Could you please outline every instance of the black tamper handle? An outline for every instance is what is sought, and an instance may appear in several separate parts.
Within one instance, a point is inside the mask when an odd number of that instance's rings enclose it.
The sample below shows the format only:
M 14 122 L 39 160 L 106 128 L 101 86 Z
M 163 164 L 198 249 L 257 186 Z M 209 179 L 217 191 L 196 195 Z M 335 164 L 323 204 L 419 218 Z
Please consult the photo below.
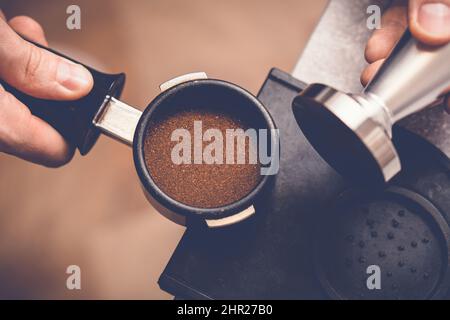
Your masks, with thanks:
M 80 99 L 71 101 L 57 101 L 41 99 L 36 98 L 23 93 L 9 85 L 0 78 L 0 84 L 9 92 L 28 107 L 34 115 L 44 120 L 57 130 L 66 140 L 70 144 L 77 148 L 82 155 L 87 154 L 93 146 L 99 137 L 100 131 L 93 125 L 93 121 L 100 108 L 104 105 L 105 101 L 109 97 L 114 97 L 119 98 L 122 92 L 125 82 L 125 73 L 109 74 L 103 73 L 81 63 L 85 67 L 91 72 L 94 82 L 93 87 L 89 94 Z M 37 46 L 74 62 L 79 63 L 73 59 L 27 39 L 26 40 Z

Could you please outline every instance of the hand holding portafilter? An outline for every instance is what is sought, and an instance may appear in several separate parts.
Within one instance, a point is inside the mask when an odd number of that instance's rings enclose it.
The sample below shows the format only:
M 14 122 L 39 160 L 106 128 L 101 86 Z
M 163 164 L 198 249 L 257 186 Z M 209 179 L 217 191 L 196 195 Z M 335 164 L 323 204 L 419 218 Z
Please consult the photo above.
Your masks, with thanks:
M 392 142 L 392 126 L 401 119 L 439 101 L 442 95 L 450 85 L 450 44 L 437 47 L 423 45 L 411 36 L 411 33 L 407 30 L 375 76 L 360 94 L 347 94 L 322 84 L 311 84 L 293 100 L 293 110 L 295 117 L 304 134 L 321 156 L 340 173 L 360 182 L 367 183 L 387 182 L 401 171 L 400 159 Z
M 8 92 L 29 108 L 32 114 L 44 120 L 59 132 L 69 144 L 78 149 L 83 156 L 90 151 L 100 134 L 100 132 L 93 124 L 94 119 L 98 113 L 100 109 L 104 108 L 110 98 L 116 97 L 120 97 L 125 83 L 125 74 L 121 73 L 117 74 L 109 74 L 98 71 L 86 65 L 82 65 L 91 73 L 94 82 L 92 90 L 85 96 L 76 100 L 69 100 L 65 101 L 42 99 L 26 94 L 0 79 L 0 84 Z M 30 40 L 26 39 L 35 46 L 48 51 L 69 61 L 77 62 L 76 61 L 64 55 Z
M 30 109 L 33 115 L 45 121 L 58 131 L 70 145 L 77 148 L 83 156 L 90 151 L 101 133 L 108 135 L 132 147 L 136 171 L 147 199 L 159 212 L 175 222 L 183 224 L 202 225 L 212 229 L 234 225 L 249 218 L 255 214 L 255 199 L 261 195 L 271 180 L 271 176 L 265 175 L 241 195 L 239 199 L 235 198 L 224 204 L 216 204 L 212 207 L 205 206 L 199 207 L 179 201 L 159 186 L 154 180 L 147 165 L 144 145 L 150 127 L 154 124 L 158 114 L 168 115 L 170 110 L 179 110 L 174 107 L 198 106 L 218 108 L 240 117 L 251 120 L 251 126 L 267 130 L 268 136 L 265 140 L 271 142 L 270 148 L 278 148 L 275 123 L 261 102 L 247 91 L 229 82 L 209 78 L 202 72 L 187 74 L 170 80 L 160 85 L 161 92 L 147 107 L 143 112 L 118 100 L 124 86 L 125 74 L 105 74 L 85 66 L 91 72 L 94 84 L 92 90 L 83 98 L 72 101 L 62 101 L 41 99 L 28 95 L 0 80 L 6 90 Z M 39 47 L 69 60 L 73 60 L 45 47 Z

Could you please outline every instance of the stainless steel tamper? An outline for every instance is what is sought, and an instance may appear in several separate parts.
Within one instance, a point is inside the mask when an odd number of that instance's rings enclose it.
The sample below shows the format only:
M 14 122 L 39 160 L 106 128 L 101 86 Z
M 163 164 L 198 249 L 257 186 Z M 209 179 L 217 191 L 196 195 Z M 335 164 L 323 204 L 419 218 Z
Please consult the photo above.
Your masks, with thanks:
M 305 136 L 320 155 L 341 174 L 363 183 L 387 182 L 401 171 L 401 163 L 392 139 L 392 127 L 398 121 L 429 106 L 436 105 L 443 101 L 446 89 L 450 88 L 450 44 L 433 47 L 424 45 L 413 38 L 408 29 L 394 48 L 377 73 L 361 93 L 344 93 L 323 84 L 311 84 L 293 100 L 293 111 L 296 119 Z

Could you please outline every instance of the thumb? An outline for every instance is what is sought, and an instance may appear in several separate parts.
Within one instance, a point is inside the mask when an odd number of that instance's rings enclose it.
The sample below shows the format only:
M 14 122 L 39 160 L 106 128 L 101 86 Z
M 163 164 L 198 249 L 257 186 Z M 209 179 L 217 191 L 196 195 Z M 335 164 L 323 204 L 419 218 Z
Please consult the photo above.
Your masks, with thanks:
M 21 38 L 18 34 L 14 32 L 4 20 L 0 19 L 0 78 L 19 90 L 29 95 L 39 98 L 57 100 L 71 100 L 80 98 L 85 95 L 91 90 L 93 83 L 92 77 L 88 70 L 82 66 L 38 47 Z
M 450 0 L 441 0 L 437 1 L 423 0 L 409 0 L 409 23 L 412 34 L 421 42 L 431 45 L 442 45 L 450 41 Z

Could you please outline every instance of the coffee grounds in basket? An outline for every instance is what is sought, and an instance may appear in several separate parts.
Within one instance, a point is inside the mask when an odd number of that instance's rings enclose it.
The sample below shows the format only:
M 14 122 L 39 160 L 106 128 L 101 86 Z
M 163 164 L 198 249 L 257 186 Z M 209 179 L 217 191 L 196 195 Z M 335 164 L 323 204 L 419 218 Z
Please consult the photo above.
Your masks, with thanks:
M 261 179 L 259 161 L 255 164 L 249 164 L 249 139 L 245 139 L 245 164 L 237 164 L 238 150 L 235 142 L 234 155 L 234 164 L 226 164 L 226 129 L 241 129 L 245 130 L 249 128 L 248 124 L 238 118 L 217 110 L 198 109 L 184 110 L 157 118 L 150 123 L 144 145 L 145 160 L 149 172 L 156 185 L 166 194 L 173 199 L 190 206 L 201 208 L 215 208 L 231 204 L 243 198 L 257 186 Z M 209 129 L 217 129 L 222 132 L 223 140 L 223 164 L 194 164 L 194 146 L 191 147 L 192 164 L 175 164 L 171 159 L 172 150 L 179 141 L 171 141 L 172 132 L 177 129 L 185 129 L 190 132 L 192 145 L 194 138 L 194 121 L 202 121 L 202 133 Z M 203 150 L 211 141 L 203 142 Z M 256 144 L 253 150 L 257 151 Z

